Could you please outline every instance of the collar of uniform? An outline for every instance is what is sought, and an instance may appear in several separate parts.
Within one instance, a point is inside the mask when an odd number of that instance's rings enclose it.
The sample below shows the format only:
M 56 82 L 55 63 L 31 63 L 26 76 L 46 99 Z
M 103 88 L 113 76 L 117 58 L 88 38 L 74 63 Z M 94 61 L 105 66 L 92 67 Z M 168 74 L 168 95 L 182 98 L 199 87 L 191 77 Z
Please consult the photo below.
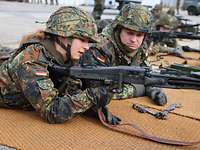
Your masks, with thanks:
M 59 52 L 57 52 L 55 48 L 54 41 L 50 39 L 45 39 L 42 43 L 47 50 L 56 61 L 57 62 L 60 64 L 64 64 L 64 60 L 62 56 Z

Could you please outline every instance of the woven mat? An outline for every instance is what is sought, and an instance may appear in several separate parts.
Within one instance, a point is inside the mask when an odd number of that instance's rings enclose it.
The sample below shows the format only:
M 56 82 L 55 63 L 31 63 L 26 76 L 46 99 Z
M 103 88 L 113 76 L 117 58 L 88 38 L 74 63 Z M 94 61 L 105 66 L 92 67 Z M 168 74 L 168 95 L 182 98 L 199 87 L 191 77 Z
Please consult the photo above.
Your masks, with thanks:
M 168 102 L 165 107 L 164 105 L 163 107 L 155 105 L 151 100 L 146 97 L 144 98 L 137 98 L 136 101 L 133 101 L 137 104 L 140 104 L 147 107 L 159 110 L 162 110 L 171 104 L 175 103 L 179 103 L 183 106 L 181 108 L 177 108 L 173 111 L 170 113 L 172 113 L 190 118 L 196 119 L 200 121 L 200 92 L 199 90 L 195 90 L 177 89 L 164 89 L 164 91 L 167 95 L 168 99 Z
M 40 117 L 39 115 L 34 112 L 29 112 L 17 110 L 0 109 L 0 145 L 4 145 L 18 149 L 27 150 L 56 150 L 81 150 L 85 149 L 90 150 L 139 150 L 172 150 L 200 150 L 200 145 L 189 147 L 172 146 L 163 144 L 156 143 L 135 137 L 131 137 L 120 133 L 114 132 L 102 126 L 100 122 L 97 119 L 89 118 L 85 116 L 78 116 L 70 121 L 62 124 L 58 124 L 54 125 L 45 123 Z M 168 105 L 175 102 L 182 102 L 183 107 L 174 111 L 173 113 L 170 113 L 167 120 L 159 120 L 147 114 L 142 114 L 132 109 L 132 103 L 140 103 L 148 106 L 154 109 L 162 109 L 165 107 L 159 107 L 155 105 L 146 97 L 119 101 L 112 101 L 109 106 L 111 111 L 118 116 L 125 122 L 133 123 L 138 125 L 150 134 L 175 140 L 195 141 L 200 139 L 200 115 L 199 113 L 200 103 L 199 99 L 200 95 L 200 91 L 190 90 L 171 90 L 165 89 L 169 100 Z M 170 62 L 174 61 L 175 57 L 170 57 Z M 176 57 L 178 61 L 184 62 L 182 59 Z
M 179 147 L 156 143 L 135 137 L 131 137 L 120 133 L 114 132 L 102 126 L 98 120 L 84 116 L 79 116 L 63 124 L 58 124 L 54 125 L 45 123 L 40 119 L 39 115 L 34 112 L 29 112 L 17 110 L 0 109 L 0 144 L 9 146 L 17 149 L 28 150 L 46 149 L 50 150 L 57 149 L 62 150 L 66 149 L 73 150 L 81 150 L 85 149 L 90 150 L 114 150 L 112 149 L 121 150 L 146 150 L 150 148 L 154 150 L 166 150 L 170 149 L 177 150 L 200 150 L 200 145 L 189 147 Z M 141 100 L 145 100 L 147 98 L 141 98 L 139 99 L 134 99 L 119 101 L 112 101 L 109 106 L 111 111 L 118 116 L 125 122 L 134 123 L 138 125 L 150 134 L 167 138 L 179 140 L 195 141 L 200 139 L 200 122 L 197 120 L 181 116 L 172 113 L 167 120 L 159 120 L 147 114 L 141 114 L 132 109 L 132 104 Z M 194 98 L 190 98 L 190 103 L 194 103 L 193 99 Z M 169 92 L 170 98 L 172 95 L 173 92 Z M 191 95 L 185 95 L 189 97 Z M 184 109 L 187 109 L 185 105 Z
M 163 54 L 159 53 L 157 55 L 151 56 L 148 58 L 152 65 L 161 65 L 162 63 L 162 66 L 168 66 L 175 63 L 182 64 L 186 64 L 194 66 L 200 66 L 200 53 L 196 52 L 184 52 L 183 56 L 188 58 L 192 58 L 190 59 L 185 59 L 178 57 L 170 55 L 166 55 L 164 52 Z M 163 56 L 159 57 L 159 55 L 165 55 L 167 56 Z

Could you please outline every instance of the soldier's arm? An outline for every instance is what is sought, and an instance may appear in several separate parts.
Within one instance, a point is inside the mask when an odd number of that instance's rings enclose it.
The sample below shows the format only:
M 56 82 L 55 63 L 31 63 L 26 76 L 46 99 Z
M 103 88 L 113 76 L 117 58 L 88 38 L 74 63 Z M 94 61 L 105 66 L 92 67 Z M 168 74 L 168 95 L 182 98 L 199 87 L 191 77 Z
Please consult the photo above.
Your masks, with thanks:
M 143 85 L 133 84 L 124 84 L 120 92 L 118 93 L 114 93 L 113 95 L 113 99 L 119 100 L 133 98 L 138 97 L 145 96 L 145 87 Z
M 20 58 L 23 62 L 19 64 L 16 68 L 16 80 L 17 84 L 21 90 L 22 93 L 29 103 L 34 107 L 36 111 L 38 111 L 43 119 L 49 123 L 61 123 L 72 118 L 75 114 L 88 109 L 88 107 L 92 107 L 92 103 L 88 96 L 87 96 L 85 91 L 81 91 L 75 95 L 67 95 L 60 97 L 57 89 L 53 87 L 55 86 L 54 85 L 52 81 L 49 77 L 49 73 L 47 69 L 47 64 L 45 63 L 41 63 L 41 61 L 37 59 L 31 59 L 33 55 L 30 53 L 21 53 L 21 54 L 17 56 L 16 60 L 20 60 Z M 29 57 L 28 61 L 23 61 L 25 57 Z
M 157 51 L 155 52 L 165 53 L 172 54 L 178 56 L 182 56 L 183 55 L 183 51 L 181 47 L 180 46 L 174 47 L 172 47 L 164 46 L 160 44 L 157 44 L 153 46 L 152 49 L 155 50 Z

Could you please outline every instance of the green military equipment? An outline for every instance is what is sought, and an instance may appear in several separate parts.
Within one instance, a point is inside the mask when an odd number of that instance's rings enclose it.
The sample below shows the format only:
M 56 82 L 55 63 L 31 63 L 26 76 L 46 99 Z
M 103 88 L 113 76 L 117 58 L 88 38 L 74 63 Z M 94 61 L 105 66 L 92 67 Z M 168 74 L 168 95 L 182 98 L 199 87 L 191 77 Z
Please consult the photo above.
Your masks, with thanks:
M 169 67 L 171 69 L 175 69 L 175 71 L 180 71 L 180 73 L 185 74 L 196 77 L 199 77 L 200 79 L 200 67 L 187 65 L 185 64 L 173 64 Z
M 185 64 L 173 64 L 169 67 L 172 68 L 184 71 L 189 72 L 200 72 L 200 67 L 192 66 Z

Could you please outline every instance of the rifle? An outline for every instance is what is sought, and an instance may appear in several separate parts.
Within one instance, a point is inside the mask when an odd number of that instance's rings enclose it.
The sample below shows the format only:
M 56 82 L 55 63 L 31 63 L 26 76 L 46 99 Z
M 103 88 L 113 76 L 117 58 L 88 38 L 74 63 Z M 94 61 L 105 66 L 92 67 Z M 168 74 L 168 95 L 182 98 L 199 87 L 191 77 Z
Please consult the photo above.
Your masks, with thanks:
M 182 28 L 195 27 L 199 27 L 200 25 L 200 24 L 184 24 L 177 27 L 178 28 Z
M 54 64 L 49 64 L 48 69 L 50 69 L 56 74 L 65 76 L 69 76 L 80 79 L 99 81 L 107 85 L 113 85 L 113 83 L 120 84 L 127 83 L 133 83 L 138 84 L 151 85 L 161 87 L 179 88 L 200 89 L 200 78 L 197 78 L 184 75 L 180 76 L 173 74 L 162 73 L 154 72 L 148 68 L 137 67 L 133 66 L 127 66 L 105 67 L 87 67 L 87 68 L 75 66 L 69 68 L 65 66 L 62 66 Z M 142 129 L 135 124 L 127 123 L 122 124 L 118 125 L 111 125 L 106 122 L 105 117 L 102 111 L 102 107 L 97 110 L 99 118 L 103 125 L 114 131 L 126 134 L 131 136 L 135 136 L 156 142 L 175 145 L 182 145 L 186 146 L 198 144 L 200 143 L 200 141 L 189 142 L 185 141 L 172 140 L 159 137 L 153 136 L 147 133 Z M 127 129 L 127 127 L 132 128 L 134 132 L 131 132 L 132 130 Z
M 119 89 L 121 88 L 123 84 L 131 84 L 129 83 L 137 84 L 141 84 L 146 86 L 150 86 L 168 88 L 176 88 L 191 89 L 195 89 L 200 90 L 200 76 L 199 72 L 191 72 L 190 75 L 186 74 L 182 74 L 178 71 L 171 71 L 166 69 L 162 69 L 157 71 L 154 71 L 149 68 L 145 67 L 129 66 L 125 66 L 103 67 L 81 67 L 75 66 L 68 68 L 67 67 L 53 64 L 52 64 L 48 67 L 56 74 L 66 76 L 70 76 L 74 78 L 83 79 L 91 81 L 100 81 L 105 85 L 110 85 L 117 84 Z
M 200 52 L 200 49 L 190 48 L 192 47 L 186 46 L 182 46 L 183 51 L 188 52 Z
M 199 28 L 200 24 L 184 24 L 179 26 L 175 29 L 181 29 L 183 33 L 184 32 L 191 32 L 198 35 L 199 31 Z
M 167 32 L 154 31 L 150 33 L 149 34 L 150 39 L 154 41 L 154 42 L 158 42 L 161 41 L 166 38 L 174 38 L 189 39 L 196 40 L 200 40 L 200 36 L 196 35 L 195 35 L 191 32 L 175 32 L 177 31 Z
M 165 69 L 168 69 L 178 71 L 182 74 L 187 74 L 188 75 L 193 74 L 193 76 L 200 77 L 200 67 L 187 65 L 188 64 L 173 64 L 171 65 L 167 68 Z
M 184 18 L 181 16 L 176 16 L 177 19 L 181 21 L 183 20 L 183 21 L 187 22 L 188 21 L 192 21 L 190 19 Z

